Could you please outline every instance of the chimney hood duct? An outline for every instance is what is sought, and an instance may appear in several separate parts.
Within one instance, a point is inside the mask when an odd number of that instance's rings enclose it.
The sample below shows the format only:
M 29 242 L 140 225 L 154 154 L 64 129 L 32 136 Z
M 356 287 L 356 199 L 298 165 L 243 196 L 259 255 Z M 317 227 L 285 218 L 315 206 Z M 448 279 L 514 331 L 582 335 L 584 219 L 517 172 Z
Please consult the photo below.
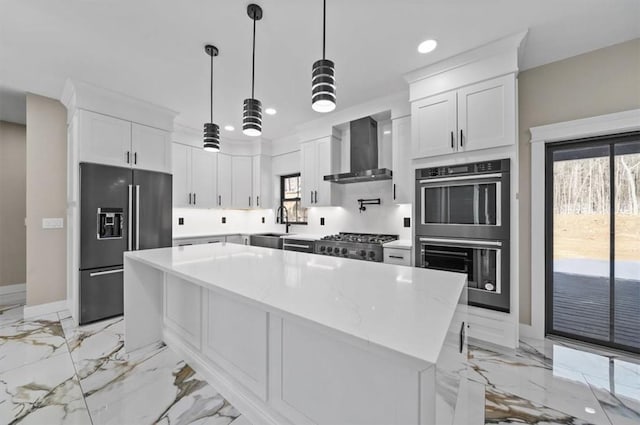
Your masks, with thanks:
M 388 180 L 392 178 L 392 171 L 385 168 L 378 168 L 378 138 L 377 123 L 372 117 L 366 117 L 350 122 L 350 172 L 324 176 L 324 180 L 340 184 L 354 183 L 378 180 Z

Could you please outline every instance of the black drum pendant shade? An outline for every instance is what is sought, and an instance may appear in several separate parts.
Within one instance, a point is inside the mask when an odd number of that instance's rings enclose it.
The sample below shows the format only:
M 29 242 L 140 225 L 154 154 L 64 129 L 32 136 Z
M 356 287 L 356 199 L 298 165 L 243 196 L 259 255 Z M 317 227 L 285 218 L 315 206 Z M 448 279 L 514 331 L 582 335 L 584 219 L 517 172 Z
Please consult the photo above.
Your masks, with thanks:
M 251 98 L 245 99 L 243 103 L 243 133 L 248 136 L 260 136 L 262 132 L 262 105 L 260 100 L 256 99 L 254 94 L 255 84 L 255 43 L 256 21 L 262 19 L 263 13 L 262 8 L 255 4 L 250 4 L 247 8 L 247 13 L 253 22 L 253 36 L 252 59 L 252 89 Z
M 323 0 L 323 59 L 317 61 L 313 64 L 312 71 L 312 109 L 318 112 L 324 113 L 333 111 L 336 106 L 336 92 L 335 69 L 335 65 L 333 61 L 326 59 L 325 55 L 326 43 L 326 0 Z
M 211 84 L 210 89 L 210 122 L 204 124 L 204 139 L 203 146 L 204 150 L 211 152 L 216 152 L 220 151 L 220 137 L 219 126 L 213 122 L 213 57 L 218 55 L 219 51 L 214 45 L 205 45 L 205 51 L 211 58 L 211 65 L 210 80 Z

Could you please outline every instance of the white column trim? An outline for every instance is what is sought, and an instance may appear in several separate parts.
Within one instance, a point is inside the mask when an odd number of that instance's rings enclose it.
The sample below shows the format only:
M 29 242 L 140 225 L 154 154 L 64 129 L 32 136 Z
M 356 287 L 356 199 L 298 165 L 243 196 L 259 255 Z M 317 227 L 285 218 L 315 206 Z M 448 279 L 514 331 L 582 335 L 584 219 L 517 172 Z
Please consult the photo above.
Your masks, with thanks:
M 640 130 L 640 109 L 632 110 L 530 128 L 531 138 L 531 252 L 531 327 L 526 329 L 527 336 L 543 339 L 545 335 L 545 234 L 544 230 L 545 226 L 545 152 L 546 144 L 551 143 Z

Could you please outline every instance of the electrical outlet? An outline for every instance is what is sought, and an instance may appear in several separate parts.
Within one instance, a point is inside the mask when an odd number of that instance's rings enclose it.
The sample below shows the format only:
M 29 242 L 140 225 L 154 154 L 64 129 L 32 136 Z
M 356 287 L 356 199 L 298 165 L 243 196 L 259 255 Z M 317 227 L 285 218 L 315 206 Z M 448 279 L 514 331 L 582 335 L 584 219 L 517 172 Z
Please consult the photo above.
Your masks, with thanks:
M 226 217 L 222 217 L 221 221 L 223 225 L 224 224 L 226 223 Z
M 264 225 L 265 221 L 265 217 L 262 217 L 261 220 L 261 221 Z
M 325 219 L 326 218 L 322 217 L 320 219 L 320 225 L 323 226 L 325 225 Z
M 404 217 L 403 222 L 404 220 L 404 227 L 407 228 L 411 227 L 410 221 L 410 217 Z
M 179 217 L 178 221 L 178 225 L 184 225 L 184 219 L 183 217 Z

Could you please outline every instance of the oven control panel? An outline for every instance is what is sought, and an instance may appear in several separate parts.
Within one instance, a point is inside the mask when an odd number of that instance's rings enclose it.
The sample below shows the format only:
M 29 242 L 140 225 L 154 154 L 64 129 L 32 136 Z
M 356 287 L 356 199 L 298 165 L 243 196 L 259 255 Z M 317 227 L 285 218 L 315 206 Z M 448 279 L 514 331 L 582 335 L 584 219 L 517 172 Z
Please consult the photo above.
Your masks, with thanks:
M 315 249 L 316 254 L 327 255 L 331 256 L 380 262 L 383 261 L 383 254 L 382 247 L 378 245 L 360 244 L 362 246 L 355 246 L 356 244 L 339 243 L 328 241 L 317 241 Z
M 416 179 L 424 179 L 448 176 L 459 176 L 498 172 L 503 173 L 509 171 L 509 159 L 504 159 L 502 160 L 497 160 L 487 161 L 465 164 L 458 164 L 447 166 L 426 168 L 416 170 Z

